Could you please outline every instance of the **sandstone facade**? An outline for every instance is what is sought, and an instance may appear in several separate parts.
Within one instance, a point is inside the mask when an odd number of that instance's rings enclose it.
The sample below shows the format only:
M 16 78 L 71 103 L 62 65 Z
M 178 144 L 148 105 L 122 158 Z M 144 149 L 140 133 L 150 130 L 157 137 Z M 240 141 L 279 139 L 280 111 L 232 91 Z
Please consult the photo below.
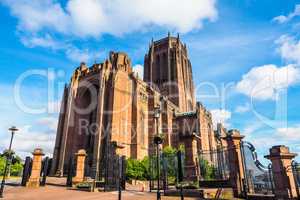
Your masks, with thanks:
M 101 170 L 101 166 L 105 164 L 105 157 L 114 153 L 137 159 L 141 159 L 155 152 L 153 138 L 158 127 L 159 133 L 164 135 L 164 146 L 178 147 L 184 144 L 187 161 L 186 168 L 190 170 L 191 176 L 197 176 L 195 156 L 200 152 L 216 149 L 219 142 L 213 129 L 211 113 L 200 103 L 196 102 L 192 72 L 192 67 L 188 57 L 187 46 L 180 41 L 179 37 L 173 37 L 169 36 L 158 41 L 152 41 L 144 60 L 144 79 L 142 80 L 133 72 L 130 59 L 124 52 L 111 52 L 108 59 L 101 63 L 88 67 L 83 63 L 77 68 L 72 76 L 70 84 L 65 87 L 59 120 L 54 155 L 52 172 L 61 175 L 68 169 L 68 164 L 72 156 L 80 149 L 84 149 L 87 154 L 86 163 L 86 173 L 91 176 L 95 176 Z M 159 120 L 154 120 L 154 109 L 159 105 L 162 111 Z M 112 146 L 118 149 L 115 153 Z

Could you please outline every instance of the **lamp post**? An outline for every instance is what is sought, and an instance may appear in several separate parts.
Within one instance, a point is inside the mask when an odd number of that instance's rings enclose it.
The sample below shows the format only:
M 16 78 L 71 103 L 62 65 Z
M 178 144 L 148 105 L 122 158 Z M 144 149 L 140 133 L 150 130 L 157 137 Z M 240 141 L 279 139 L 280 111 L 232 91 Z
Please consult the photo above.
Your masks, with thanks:
M 159 135 L 159 132 L 158 121 L 160 117 L 161 110 L 160 106 L 158 106 L 154 108 L 154 118 L 156 121 L 156 136 L 154 138 L 154 144 L 156 144 L 157 158 L 157 177 L 158 175 L 157 182 L 157 200 L 161 200 L 160 187 L 160 158 L 159 145 L 162 144 L 163 140 Z
M 8 150 L 9 154 L 6 162 L 3 178 L 1 184 L 0 194 L 0 198 L 3 198 L 3 194 L 5 183 L 5 182 L 7 171 L 10 166 L 12 157 L 11 150 L 13 140 L 15 132 L 19 130 L 14 126 L 13 126 L 7 130 L 11 131 L 11 138 L 9 148 Z

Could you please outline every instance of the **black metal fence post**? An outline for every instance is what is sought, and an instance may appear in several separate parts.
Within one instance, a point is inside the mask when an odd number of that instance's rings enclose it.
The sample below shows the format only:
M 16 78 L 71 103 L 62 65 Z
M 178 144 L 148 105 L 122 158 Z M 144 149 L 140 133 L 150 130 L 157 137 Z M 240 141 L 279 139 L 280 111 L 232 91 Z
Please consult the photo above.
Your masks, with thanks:
M 161 199 L 160 188 L 160 157 L 159 144 L 157 144 L 157 174 L 158 178 L 157 183 L 157 200 L 160 200 Z
M 153 171 L 152 164 L 152 158 L 150 155 L 149 160 L 149 169 L 150 167 L 149 172 L 150 172 L 149 181 L 149 191 L 152 192 L 152 175 L 153 177 L 152 169 Z
M 74 174 L 73 169 L 74 161 L 72 157 L 71 156 L 69 163 L 67 178 L 66 186 L 68 187 L 72 187 L 72 186 L 73 172 Z
M 122 189 L 125 190 L 126 190 L 126 166 L 127 168 L 126 156 L 122 156 Z
M 49 157 L 46 157 L 43 161 L 41 175 L 42 175 L 42 179 L 40 185 L 41 186 L 45 186 L 46 184 L 46 180 L 48 173 L 47 175 L 48 171 L 49 161 Z
M 275 194 L 274 187 L 275 187 L 273 183 L 272 168 L 272 164 L 269 164 L 268 167 L 268 171 L 269 175 L 270 183 L 272 194 Z
M 167 177 L 168 179 L 167 174 L 167 166 L 166 157 L 162 152 L 162 156 L 163 172 L 163 185 L 164 195 L 166 194 L 167 186 Z
M 26 186 L 26 184 L 30 176 L 31 170 L 31 164 L 32 166 L 31 161 L 32 163 L 31 157 L 27 156 L 29 157 L 26 157 L 25 162 L 23 166 L 23 171 L 21 183 L 21 186 Z
M 300 169 L 298 168 L 300 167 L 298 163 L 295 161 L 293 161 L 292 164 L 292 172 L 294 177 L 296 188 L 297 196 L 299 200 L 300 198 L 300 193 L 299 174 Z
M 241 141 L 240 149 L 242 158 L 242 163 L 244 174 L 244 179 L 242 179 L 243 187 L 243 193 L 245 194 L 243 194 L 246 199 L 247 199 L 247 197 L 249 190 L 248 174 L 246 173 L 248 173 L 247 169 L 246 162 L 245 152 L 244 145 L 243 141 Z
M 123 167 L 124 157 L 122 156 L 123 157 L 119 157 L 119 179 L 118 183 L 119 181 L 118 186 L 118 199 L 121 200 L 122 198 L 122 191 L 123 175 Z
M 183 178 L 183 173 L 182 158 L 182 152 L 180 151 L 177 152 L 178 168 L 178 182 L 180 185 L 180 192 L 181 200 L 184 200 L 183 189 L 183 184 L 182 186 Z

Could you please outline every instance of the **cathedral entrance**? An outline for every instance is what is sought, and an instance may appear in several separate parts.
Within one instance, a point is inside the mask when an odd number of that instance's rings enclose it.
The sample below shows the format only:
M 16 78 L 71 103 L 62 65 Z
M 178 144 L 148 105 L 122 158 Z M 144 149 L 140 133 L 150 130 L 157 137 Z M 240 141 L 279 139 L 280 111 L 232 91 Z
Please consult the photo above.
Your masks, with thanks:
M 77 108 L 76 113 L 76 120 L 77 122 L 74 137 L 75 137 L 73 147 L 73 152 L 77 152 L 79 149 L 83 149 L 86 151 L 87 155 L 85 163 L 85 175 L 90 178 L 92 172 L 94 145 L 95 136 L 97 133 L 97 128 L 98 126 L 97 121 L 98 99 L 99 87 L 98 85 L 87 82 L 87 84 L 81 87 L 76 100 L 76 104 Z

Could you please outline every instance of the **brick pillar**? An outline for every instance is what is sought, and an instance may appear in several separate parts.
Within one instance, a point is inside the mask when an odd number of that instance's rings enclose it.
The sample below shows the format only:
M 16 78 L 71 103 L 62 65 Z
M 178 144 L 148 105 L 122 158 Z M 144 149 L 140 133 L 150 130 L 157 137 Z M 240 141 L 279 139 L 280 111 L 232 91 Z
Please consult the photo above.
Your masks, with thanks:
M 33 154 L 33 159 L 31 173 L 30 177 L 27 183 L 26 182 L 26 187 L 39 187 L 40 185 L 40 176 L 42 164 L 42 158 L 44 155 L 42 149 L 36 148 L 32 154 Z
M 241 149 L 241 141 L 244 137 L 245 136 L 239 134 L 241 133 L 237 130 L 230 130 L 228 135 L 226 139 L 228 146 L 228 157 L 229 163 L 230 177 L 230 181 L 233 189 L 234 195 L 235 197 L 239 197 L 243 195 L 243 181 L 245 177 L 243 167 L 243 161 Z
M 84 176 L 85 160 L 87 155 L 85 150 L 84 149 L 80 149 L 78 152 L 78 153 L 75 154 L 77 158 L 76 172 L 76 176 L 73 179 L 73 184 L 76 184 L 84 181 Z
M 270 150 L 270 154 L 265 156 L 265 158 L 270 159 L 272 163 L 272 170 L 275 188 L 274 190 L 276 198 L 277 199 L 293 199 L 297 197 L 297 193 L 295 181 L 292 170 L 292 160 L 297 154 L 289 152 L 289 148 L 285 146 L 281 145 L 277 146 L 273 146 Z
M 197 151 L 197 142 L 195 138 L 193 137 L 182 138 L 183 142 L 184 140 L 185 150 L 185 167 L 186 179 L 192 181 L 199 181 L 200 177 L 199 173 L 199 168 L 198 161 L 197 156 L 198 158 Z

